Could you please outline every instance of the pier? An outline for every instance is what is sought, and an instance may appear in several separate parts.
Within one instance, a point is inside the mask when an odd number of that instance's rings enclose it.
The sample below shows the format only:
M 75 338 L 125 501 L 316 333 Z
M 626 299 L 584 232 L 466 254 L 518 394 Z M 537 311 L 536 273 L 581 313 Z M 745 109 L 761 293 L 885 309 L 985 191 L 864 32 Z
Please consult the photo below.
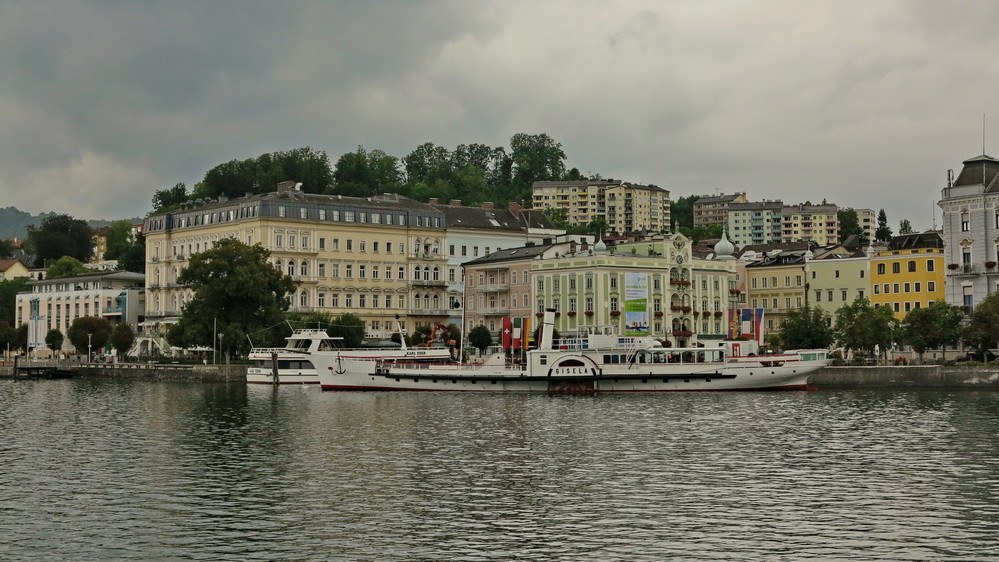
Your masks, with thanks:
M 198 382 L 227 381 L 245 381 L 246 365 L 197 365 L 170 363 L 85 363 L 66 361 L 50 361 L 32 360 L 17 356 L 13 361 L 0 362 L 0 378 L 20 380 L 35 379 L 70 378 L 123 378 Z

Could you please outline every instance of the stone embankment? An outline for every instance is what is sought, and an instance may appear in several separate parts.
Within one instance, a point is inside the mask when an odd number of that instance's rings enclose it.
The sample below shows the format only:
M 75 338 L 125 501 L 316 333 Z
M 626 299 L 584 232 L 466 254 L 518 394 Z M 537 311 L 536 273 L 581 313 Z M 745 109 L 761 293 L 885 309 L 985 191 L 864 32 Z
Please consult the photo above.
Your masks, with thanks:
M 34 376 L 44 378 L 79 377 L 88 378 L 122 378 L 173 381 L 210 382 L 240 382 L 245 381 L 247 365 L 186 365 L 167 363 L 120 363 L 116 364 L 96 363 L 41 362 L 25 361 L 18 365 L 19 377 Z M 9 362 L 0 366 L 0 377 L 10 377 L 13 373 L 13 364 Z
M 922 365 L 911 365 L 909 366 L 857 366 L 827 367 L 811 375 L 809 382 L 821 389 L 826 388 L 966 388 L 999 390 L 999 366 L 991 365 L 958 366 Z

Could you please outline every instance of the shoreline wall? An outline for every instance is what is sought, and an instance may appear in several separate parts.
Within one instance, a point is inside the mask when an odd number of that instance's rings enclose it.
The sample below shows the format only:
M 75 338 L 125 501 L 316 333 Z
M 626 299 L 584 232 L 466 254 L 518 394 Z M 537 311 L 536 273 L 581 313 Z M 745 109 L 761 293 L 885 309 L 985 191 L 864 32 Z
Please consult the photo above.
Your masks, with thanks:
M 999 390 L 999 366 L 961 366 L 918 365 L 914 366 L 857 366 L 827 367 L 809 376 L 809 383 L 821 389 L 826 388 L 970 388 Z

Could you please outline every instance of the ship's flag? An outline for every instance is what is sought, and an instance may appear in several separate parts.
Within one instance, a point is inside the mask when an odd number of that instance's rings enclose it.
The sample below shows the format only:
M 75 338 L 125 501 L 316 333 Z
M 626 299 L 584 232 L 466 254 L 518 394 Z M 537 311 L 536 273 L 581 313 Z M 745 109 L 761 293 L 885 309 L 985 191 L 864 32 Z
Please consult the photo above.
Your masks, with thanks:
M 502 322 L 502 345 L 503 349 L 510 349 L 512 340 L 512 326 L 510 317 L 503 317 Z
M 753 324 L 754 318 L 754 309 L 742 308 L 744 309 L 740 309 L 740 335 L 753 335 L 755 338 L 755 333 Z
M 530 349 L 531 330 L 530 323 L 531 325 L 530 317 L 525 317 L 523 320 L 523 332 L 522 341 L 523 349 L 526 350 Z
M 764 308 L 756 308 L 754 312 L 754 319 L 755 327 L 754 334 L 757 342 L 761 347 L 764 343 L 764 332 L 763 330 Z
M 522 318 L 518 317 L 513 319 L 512 340 L 512 345 L 513 349 L 520 349 L 522 346 Z

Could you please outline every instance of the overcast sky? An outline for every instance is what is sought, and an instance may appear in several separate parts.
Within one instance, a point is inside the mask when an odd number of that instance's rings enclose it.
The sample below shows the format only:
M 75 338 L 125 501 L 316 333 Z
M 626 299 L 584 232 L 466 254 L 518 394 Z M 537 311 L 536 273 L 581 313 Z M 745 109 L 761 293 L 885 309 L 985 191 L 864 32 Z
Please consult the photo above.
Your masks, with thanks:
M 474 142 L 507 147 L 513 133 L 546 133 L 563 145 L 569 168 L 668 188 L 674 197 L 745 191 L 751 200 L 822 201 L 860 208 L 886 209 L 893 230 L 907 217 L 917 229 L 930 228 L 947 169 L 983 152 L 983 113 L 985 152 L 999 157 L 999 2 L 889 1 L 584 1 L 298 2 L 294 1 L 76 2 L 0 1 L 0 204 L 35 213 L 51 210 L 86 219 L 144 216 L 154 192 L 184 181 L 190 187 L 218 163 L 304 146 L 327 151 L 332 161 L 361 145 L 402 157 L 427 140 L 448 148 Z

